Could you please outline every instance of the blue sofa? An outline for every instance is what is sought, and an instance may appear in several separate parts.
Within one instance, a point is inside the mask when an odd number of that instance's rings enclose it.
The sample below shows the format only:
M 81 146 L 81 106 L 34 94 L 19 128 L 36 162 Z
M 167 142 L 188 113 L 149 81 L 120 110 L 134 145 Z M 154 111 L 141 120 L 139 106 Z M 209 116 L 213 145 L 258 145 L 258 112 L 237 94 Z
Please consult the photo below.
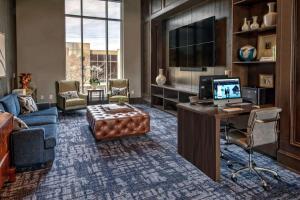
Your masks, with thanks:
M 22 115 L 20 105 L 16 94 L 10 94 L 0 99 L 0 110 L 11 113 L 24 121 L 29 127 L 29 129 L 25 129 L 18 131 L 13 132 L 11 139 L 11 143 L 12 163 L 18 171 L 23 171 L 29 169 L 34 169 L 44 165 L 44 164 L 51 163 L 55 158 L 56 135 L 57 133 L 57 123 L 58 113 L 56 107 L 48 108 L 50 107 L 44 108 L 38 105 L 39 111 L 28 114 Z

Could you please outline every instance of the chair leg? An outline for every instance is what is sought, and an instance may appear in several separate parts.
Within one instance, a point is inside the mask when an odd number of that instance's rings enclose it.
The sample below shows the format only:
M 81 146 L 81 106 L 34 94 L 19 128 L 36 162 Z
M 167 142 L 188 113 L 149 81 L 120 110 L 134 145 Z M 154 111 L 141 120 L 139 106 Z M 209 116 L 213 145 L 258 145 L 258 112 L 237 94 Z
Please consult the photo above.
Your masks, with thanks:
M 278 173 L 273 170 L 265 168 L 259 167 L 254 167 L 254 169 L 258 171 L 267 172 L 271 174 L 275 177 L 279 177 Z
M 265 181 L 263 177 L 259 172 L 259 171 L 266 172 L 273 174 L 273 176 L 277 179 L 279 179 L 279 177 L 278 173 L 270 169 L 259 167 L 258 168 L 252 159 L 253 150 L 249 150 L 248 153 L 249 153 L 248 166 L 240 169 L 231 174 L 231 178 L 235 183 L 237 180 L 237 175 L 244 171 L 249 170 L 249 172 L 254 172 L 259 178 L 261 182 L 264 189 L 267 190 L 269 189 L 267 182 Z

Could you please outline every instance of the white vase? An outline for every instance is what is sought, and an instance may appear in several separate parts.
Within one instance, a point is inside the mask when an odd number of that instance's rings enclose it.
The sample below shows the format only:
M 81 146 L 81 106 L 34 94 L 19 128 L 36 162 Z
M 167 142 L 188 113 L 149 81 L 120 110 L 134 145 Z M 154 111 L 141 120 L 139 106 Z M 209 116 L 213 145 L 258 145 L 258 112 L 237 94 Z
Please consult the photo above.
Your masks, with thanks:
M 251 17 L 253 18 L 253 22 L 250 27 L 252 31 L 253 30 L 260 28 L 259 27 L 259 25 L 257 21 L 258 17 L 256 16 Z
M 269 26 L 271 26 L 276 25 L 277 21 L 277 13 L 275 12 L 275 8 L 276 2 L 271 2 L 267 4 L 269 8 L 269 12 L 263 17 L 264 25 L 268 27 Z
M 156 78 L 156 81 L 157 85 L 164 85 L 166 82 L 166 78 L 163 74 L 163 69 L 159 69 L 159 74 Z
M 250 29 L 249 25 L 247 21 L 247 18 L 244 18 L 244 23 L 242 27 L 242 31 L 248 31 Z

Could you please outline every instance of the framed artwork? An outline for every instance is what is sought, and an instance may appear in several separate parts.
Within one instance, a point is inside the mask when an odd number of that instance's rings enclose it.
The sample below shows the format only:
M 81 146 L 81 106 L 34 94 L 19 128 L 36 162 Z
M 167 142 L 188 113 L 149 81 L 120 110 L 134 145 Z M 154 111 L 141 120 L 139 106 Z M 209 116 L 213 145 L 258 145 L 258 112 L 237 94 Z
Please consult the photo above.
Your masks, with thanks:
M 2 33 L 0 33 L 0 77 L 5 77 L 6 75 L 6 69 L 5 54 L 5 35 Z
M 259 87 L 266 88 L 274 88 L 274 81 L 273 74 L 260 74 L 259 77 Z
M 276 48 L 276 34 L 271 34 L 273 35 L 262 35 L 258 36 L 258 54 L 257 58 L 260 60 L 262 58 L 270 58 L 274 59 L 275 57 L 274 53 L 274 48 Z

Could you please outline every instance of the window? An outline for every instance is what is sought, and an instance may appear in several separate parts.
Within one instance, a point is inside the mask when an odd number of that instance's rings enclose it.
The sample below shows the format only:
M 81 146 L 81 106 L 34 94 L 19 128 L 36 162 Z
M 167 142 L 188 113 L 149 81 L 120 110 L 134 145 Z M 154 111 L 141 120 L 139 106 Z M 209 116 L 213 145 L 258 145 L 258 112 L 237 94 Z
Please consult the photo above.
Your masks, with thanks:
M 66 41 L 66 80 L 78 80 L 81 84 L 81 88 L 83 92 L 92 87 L 96 87 L 107 88 L 107 80 L 122 78 L 122 72 L 121 57 L 122 53 L 121 48 L 121 0 L 65 0 Z

